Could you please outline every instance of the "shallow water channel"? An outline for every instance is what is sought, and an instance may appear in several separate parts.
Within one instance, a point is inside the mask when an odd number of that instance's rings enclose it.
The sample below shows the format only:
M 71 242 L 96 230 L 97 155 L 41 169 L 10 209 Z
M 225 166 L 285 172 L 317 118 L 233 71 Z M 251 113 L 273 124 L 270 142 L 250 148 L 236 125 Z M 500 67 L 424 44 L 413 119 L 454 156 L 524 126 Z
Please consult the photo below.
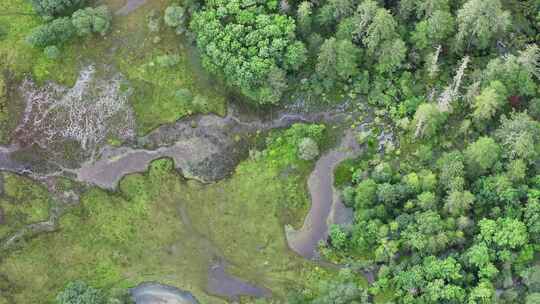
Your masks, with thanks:
M 328 236 L 328 230 L 330 225 L 347 223 L 352 221 L 352 211 L 344 206 L 339 193 L 334 187 L 334 170 L 339 164 L 346 159 L 354 157 L 360 153 L 360 147 L 352 130 L 348 130 L 337 147 L 330 150 L 320 157 L 308 179 L 308 187 L 311 199 L 311 207 L 308 214 L 305 219 L 303 225 L 298 231 L 291 228 L 286 228 L 288 244 L 293 251 L 308 259 L 313 259 L 318 257 L 317 248 L 320 241 L 324 241 Z

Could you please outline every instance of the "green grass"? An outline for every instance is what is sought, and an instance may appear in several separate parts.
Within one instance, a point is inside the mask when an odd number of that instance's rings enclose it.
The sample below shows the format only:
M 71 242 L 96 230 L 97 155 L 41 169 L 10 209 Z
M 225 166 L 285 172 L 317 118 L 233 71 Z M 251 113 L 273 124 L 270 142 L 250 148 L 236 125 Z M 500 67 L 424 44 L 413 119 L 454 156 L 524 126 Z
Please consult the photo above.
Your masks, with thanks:
M 195 113 L 206 113 L 211 112 L 224 115 L 226 110 L 223 86 L 214 83 L 203 71 L 194 50 L 190 48 L 189 44 L 163 24 L 159 33 L 151 33 L 147 28 L 146 16 L 153 8 L 163 12 L 169 1 L 154 1 L 142 7 L 125 17 L 119 17 L 116 26 L 111 38 L 118 48 L 114 57 L 115 62 L 118 67 L 128 78 L 134 87 L 134 93 L 133 104 L 139 124 L 139 133 L 146 133 L 152 129 L 164 123 L 173 122 L 179 118 Z M 207 105 L 199 105 L 192 102 L 181 100 L 175 97 L 177 91 L 182 89 L 190 91 L 193 97 L 199 96 L 198 100 L 205 99 Z M 178 56 L 178 63 L 171 67 L 162 67 L 156 62 L 158 57 L 165 55 Z M 155 36 L 160 38 L 160 43 L 154 43 Z
M 43 221 L 48 219 L 50 206 L 52 201 L 46 189 L 27 178 L 18 175 L 7 173 L 3 173 L 4 183 L 4 195 L 0 196 L 0 206 L 4 211 L 6 222 L 4 225 L 0 225 L 0 239 L 5 237 L 28 224 Z
M 26 37 L 33 27 L 38 26 L 41 22 L 38 17 L 33 14 L 33 9 L 27 0 L 6 0 L 0 2 L 0 10 L 2 14 L 0 17 L 0 26 L 5 34 L 0 41 L 0 54 L 4 67 L 19 75 L 26 72 L 32 71 L 36 58 L 40 58 L 40 51 L 32 48 L 25 42 Z
M 240 164 L 231 178 L 207 185 L 184 179 L 175 172 L 171 160 L 164 159 L 153 162 L 146 173 L 129 175 L 122 179 L 117 192 L 107 192 L 94 187 L 83 195 L 81 206 L 72 208 L 61 219 L 59 232 L 41 235 L 27 242 L 24 247 L 9 252 L 0 263 L 0 277 L 5 276 L 13 286 L 20 286 L 3 294 L 18 303 L 50 303 L 67 282 L 77 279 L 85 280 L 93 286 L 106 289 L 131 287 L 143 281 L 157 281 L 193 292 L 201 303 L 223 303 L 220 299 L 208 296 L 204 292 L 208 267 L 212 261 L 211 251 L 215 250 L 230 262 L 228 271 L 250 281 L 271 288 L 277 297 L 283 297 L 292 286 L 305 287 L 309 282 L 304 280 L 305 274 L 314 269 L 312 265 L 289 250 L 285 239 L 282 209 L 286 206 L 292 209 L 294 204 L 288 200 L 299 198 L 307 206 L 307 196 L 304 187 L 290 187 L 291 181 L 303 185 L 313 163 L 297 159 L 296 139 L 310 133 L 312 129 L 298 125 L 287 131 L 273 132 L 264 151 Z M 16 190 L 9 190 L 13 195 L 22 195 Z M 189 222 L 184 221 L 183 212 L 188 216 Z
M 112 31 L 104 37 L 94 35 L 86 38 L 74 38 L 61 47 L 62 55 L 60 59 L 55 61 L 46 58 L 41 50 L 31 48 L 25 40 L 32 29 L 43 22 L 38 16 L 34 15 L 33 10 L 26 0 L 6 0 L 0 2 L 0 11 L 9 13 L 0 15 L 0 28 L 7 33 L 0 41 L 0 70 L 7 70 L 19 80 L 26 74 L 30 74 L 40 83 L 50 80 L 69 86 L 75 83 L 80 69 L 84 64 L 94 63 L 99 68 L 106 66 L 101 72 L 111 73 L 121 71 L 129 81 L 134 90 L 131 100 L 136 116 L 139 134 L 145 134 L 162 124 L 173 122 L 183 117 L 196 113 L 216 113 L 223 116 L 226 111 L 225 89 L 220 85 L 213 82 L 203 70 L 194 52 L 174 32 L 163 25 L 159 33 L 149 33 L 146 16 L 154 8 L 162 13 L 170 1 L 166 0 L 152 1 L 136 10 L 127 16 L 114 16 Z M 162 55 L 176 55 L 181 60 L 173 67 L 160 67 L 155 64 L 156 58 Z M 199 103 L 187 102 L 175 98 L 175 93 L 181 89 L 189 90 L 194 97 L 198 96 Z M 120 0 L 107 0 L 106 4 L 114 11 L 122 5 Z M 157 35 L 162 40 L 158 43 L 152 42 Z

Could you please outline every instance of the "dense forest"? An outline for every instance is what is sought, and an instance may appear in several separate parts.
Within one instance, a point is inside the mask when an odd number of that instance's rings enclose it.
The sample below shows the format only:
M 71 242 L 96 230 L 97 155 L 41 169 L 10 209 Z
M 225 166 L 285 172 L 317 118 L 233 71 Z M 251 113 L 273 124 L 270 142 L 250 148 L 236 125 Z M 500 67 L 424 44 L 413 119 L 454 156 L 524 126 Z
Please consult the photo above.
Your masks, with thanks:
M 540 303 L 540 0 L 312 0 L 186 0 L 168 2 L 164 10 L 147 14 L 144 21 L 150 33 L 158 33 L 162 24 L 195 48 L 204 69 L 241 103 L 260 112 L 270 112 L 299 102 L 306 108 L 323 108 L 345 105 L 352 111 L 365 111 L 377 127 L 392 130 L 392 140 L 381 146 L 375 128 L 356 132 L 356 138 L 364 150 L 360 156 L 342 163 L 335 172 L 335 184 L 345 205 L 355 211 L 352 224 L 331 226 L 328 240 L 320 243 L 321 259 L 335 266 L 323 275 L 313 275 L 300 286 L 291 286 L 283 298 L 259 299 L 255 303 L 325 304 L 372 303 L 470 303 Z M 66 0 L 28 0 L 41 21 L 26 34 L 25 43 L 52 62 L 62 63 L 70 45 L 82 39 L 104 40 L 115 31 L 114 17 L 104 1 Z M 128 300 L 124 293 L 110 297 L 81 281 L 73 281 L 56 298 L 57 303 L 122 303 Z M 169 120 L 196 113 L 216 112 L 208 100 L 181 88 L 161 98 L 183 101 L 187 110 Z M 303 140 L 300 160 L 290 156 L 294 161 L 313 160 L 324 147 L 318 130 L 317 142 Z M 168 53 L 157 57 L 152 64 L 172 70 L 180 69 L 178 56 Z M 7 126 L 8 112 L 4 84 L 0 81 L 0 125 Z M 308 137 L 284 134 L 284 141 L 297 143 Z M 266 157 L 279 164 L 271 152 Z M 0 45 L 4 35 L 0 22 Z M 298 148 L 285 145 L 281 151 Z
M 348 168 L 350 179 L 342 181 L 344 201 L 356 211 L 353 227 L 332 227 L 330 242 L 325 253 L 332 259 L 357 271 L 366 270 L 375 273 L 376 279 L 366 290 L 354 286 L 354 271 L 341 282 L 325 282 L 319 295 L 298 295 L 291 303 L 369 303 L 371 298 L 384 295 L 391 301 L 405 303 L 540 303 L 540 266 L 535 264 L 540 238 L 540 174 L 540 95 L 540 50 L 537 44 L 540 33 L 540 3 L 533 1 L 470 0 L 466 1 L 427 0 L 380 1 L 329 0 L 325 1 L 206 1 L 193 13 L 190 25 L 205 66 L 258 104 L 278 103 L 287 96 L 297 94 L 312 102 L 365 102 L 382 110 L 381 118 L 393 126 L 398 138 L 395 146 L 381 154 L 365 155 Z
M 277 103 L 287 91 L 299 91 L 309 100 L 332 102 L 339 100 L 361 100 L 384 110 L 383 116 L 399 134 L 397 148 L 382 154 L 367 155 L 350 167 L 351 176 L 343 191 L 345 202 L 355 210 L 355 224 L 349 228 L 333 227 L 327 254 L 341 263 L 357 265 L 376 273 L 376 281 L 365 291 L 348 282 L 327 282 L 321 295 L 295 297 L 294 303 L 368 303 L 371 295 L 386 295 L 398 303 L 537 303 L 540 299 L 538 284 L 540 266 L 534 266 L 539 243 L 540 180 L 538 174 L 540 139 L 538 80 L 540 51 L 537 45 L 540 15 L 538 2 L 496 1 L 365 1 L 335 0 L 293 2 L 209 1 L 193 14 L 190 26 L 207 69 L 221 76 L 256 103 Z

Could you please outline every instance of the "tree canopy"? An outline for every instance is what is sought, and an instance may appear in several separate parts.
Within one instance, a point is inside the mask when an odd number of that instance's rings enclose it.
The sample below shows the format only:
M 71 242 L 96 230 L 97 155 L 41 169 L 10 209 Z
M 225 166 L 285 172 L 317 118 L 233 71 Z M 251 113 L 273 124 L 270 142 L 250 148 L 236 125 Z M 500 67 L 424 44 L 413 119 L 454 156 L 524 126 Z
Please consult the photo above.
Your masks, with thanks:
M 297 69 L 306 59 L 306 49 L 302 43 L 295 38 L 295 21 L 291 17 L 278 13 L 276 2 L 269 2 L 265 4 L 259 4 L 249 1 L 235 0 L 231 1 L 217 0 L 208 2 L 203 9 L 192 16 L 191 28 L 196 34 L 197 45 L 202 55 L 204 66 L 213 73 L 222 75 L 229 84 L 236 87 L 249 98 L 259 104 L 275 104 L 279 101 L 284 90 L 286 82 L 286 73 Z

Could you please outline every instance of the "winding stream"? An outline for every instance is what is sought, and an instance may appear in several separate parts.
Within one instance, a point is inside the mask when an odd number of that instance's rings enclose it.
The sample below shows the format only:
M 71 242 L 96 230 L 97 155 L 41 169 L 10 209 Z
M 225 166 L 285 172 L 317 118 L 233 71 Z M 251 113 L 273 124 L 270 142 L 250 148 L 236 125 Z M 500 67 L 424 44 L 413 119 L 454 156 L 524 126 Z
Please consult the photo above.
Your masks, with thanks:
M 232 301 L 237 301 L 239 296 L 248 295 L 256 298 L 269 297 L 271 296 L 271 292 L 267 289 L 255 286 L 227 273 L 225 269 L 224 263 L 216 263 L 210 267 L 209 271 L 207 287 L 207 291 L 211 294 L 227 298 Z
M 348 223 L 352 221 L 352 211 L 343 205 L 339 192 L 334 189 L 334 171 L 338 164 L 344 160 L 358 155 L 361 150 L 357 141 L 353 130 L 347 130 L 338 147 L 332 149 L 320 157 L 308 179 L 308 187 L 311 198 L 311 207 L 308 214 L 305 219 L 303 225 L 298 231 L 290 227 L 286 227 L 288 244 L 291 249 L 300 255 L 308 259 L 318 258 L 317 248 L 320 241 L 325 240 L 328 236 L 328 229 L 330 225 Z
M 248 135 L 273 129 L 287 127 L 297 122 L 324 122 L 328 123 L 342 121 L 347 114 L 340 111 L 303 114 L 282 113 L 275 119 L 265 121 L 260 118 L 245 121 L 240 119 L 232 107 L 224 118 L 212 114 L 195 116 L 169 125 L 165 125 L 157 129 L 146 136 L 138 139 L 134 145 L 117 147 L 107 146 L 102 148 L 97 160 L 89 159 L 81 163 L 78 168 L 68 168 L 46 158 L 39 158 L 32 161 L 20 160 L 16 157 L 20 150 L 17 146 L 0 147 L 0 170 L 32 175 L 39 178 L 62 175 L 73 177 L 79 181 L 89 183 L 107 189 L 115 189 L 120 179 L 127 174 L 145 171 L 151 161 L 164 157 L 169 157 L 173 159 L 176 167 L 187 178 L 195 179 L 204 182 L 211 182 L 225 178 L 246 155 L 248 151 L 243 141 Z M 34 153 L 31 157 L 39 157 Z

